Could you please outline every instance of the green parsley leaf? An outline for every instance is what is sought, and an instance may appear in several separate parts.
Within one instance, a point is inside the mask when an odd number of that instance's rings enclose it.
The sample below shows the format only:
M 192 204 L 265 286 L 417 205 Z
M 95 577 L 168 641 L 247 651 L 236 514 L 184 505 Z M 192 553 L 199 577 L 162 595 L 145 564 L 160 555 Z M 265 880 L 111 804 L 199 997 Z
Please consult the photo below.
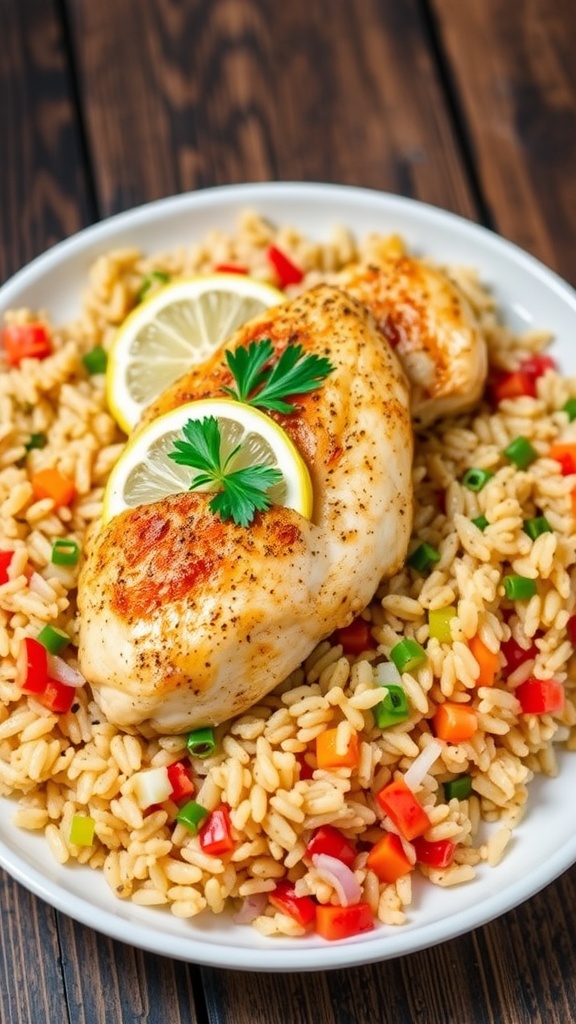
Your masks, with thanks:
M 251 523 L 257 511 L 265 511 L 272 505 L 268 493 L 270 488 L 281 481 L 282 475 L 278 470 L 262 465 L 255 465 L 227 474 L 223 480 L 223 490 L 216 494 L 210 502 L 211 509 L 219 514 L 222 519 L 231 519 L 238 525 L 246 527 Z
M 239 346 L 235 351 L 227 350 L 224 355 L 237 386 L 237 390 L 226 387 L 222 388 L 229 396 L 244 402 L 248 402 L 250 393 L 262 384 L 266 378 L 267 374 L 263 369 L 264 365 L 272 358 L 274 351 L 271 340 L 267 338 L 256 342 L 252 341 L 248 346 Z
M 174 450 L 168 453 L 168 457 L 178 464 L 200 470 L 193 476 L 189 490 L 204 488 L 217 491 L 208 504 L 210 509 L 224 520 L 232 520 L 238 525 L 246 527 L 251 523 L 257 511 L 264 511 L 271 506 L 270 489 L 282 480 L 281 471 L 261 464 L 251 465 L 235 470 L 228 468 L 243 446 L 238 444 L 222 461 L 220 427 L 216 417 L 211 416 L 198 420 L 189 420 L 183 428 L 183 439 L 177 438 L 174 442 Z
M 307 393 L 318 388 L 334 368 L 329 359 L 313 354 L 306 354 L 300 344 L 289 344 L 270 368 L 265 368 L 274 353 L 272 341 L 266 338 L 224 353 L 236 384 L 236 389 L 227 387 L 221 389 L 230 396 L 258 408 L 289 414 L 294 411 L 294 404 L 283 399 Z

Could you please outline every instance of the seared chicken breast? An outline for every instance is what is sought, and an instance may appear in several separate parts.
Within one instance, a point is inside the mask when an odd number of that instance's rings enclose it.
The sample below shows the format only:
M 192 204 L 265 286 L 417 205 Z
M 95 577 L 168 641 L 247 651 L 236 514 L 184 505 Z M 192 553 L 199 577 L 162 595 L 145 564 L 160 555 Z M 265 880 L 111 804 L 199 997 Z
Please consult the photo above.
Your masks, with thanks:
M 306 352 L 329 356 L 334 369 L 318 389 L 298 398 L 292 415 L 275 415 L 297 446 L 310 471 L 314 490 L 314 510 L 311 522 L 290 509 L 275 507 L 258 515 L 247 529 L 221 519 L 208 508 L 209 495 L 194 490 L 125 511 L 101 527 L 93 538 L 79 582 L 80 664 L 107 719 L 120 726 L 138 726 L 147 732 L 180 733 L 202 725 L 217 724 L 247 709 L 282 681 L 332 630 L 346 624 L 368 604 L 382 578 L 396 571 L 405 558 L 412 521 L 412 435 L 407 382 L 396 357 L 361 304 L 335 287 L 322 285 L 244 325 L 227 344 L 227 348 L 269 337 L 278 355 L 290 343 L 300 343 Z M 221 393 L 220 388 L 232 381 L 222 350 L 167 390 L 147 413 L 146 420 L 185 402 Z
M 372 313 L 380 330 L 395 351 L 409 380 L 411 388 L 411 406 L 414 425 L 424 427 L 439 417 L 463 411 L 471 407 L 481 396 L 487 376 L 487 357 L 486 344 L 470 305 L 461 290 L 442 270 L 430 266 L 417 258 L 402 256 L 367 265 L 358 264 L 339 273 L 334 279 L 338 285 L 365 305 Z

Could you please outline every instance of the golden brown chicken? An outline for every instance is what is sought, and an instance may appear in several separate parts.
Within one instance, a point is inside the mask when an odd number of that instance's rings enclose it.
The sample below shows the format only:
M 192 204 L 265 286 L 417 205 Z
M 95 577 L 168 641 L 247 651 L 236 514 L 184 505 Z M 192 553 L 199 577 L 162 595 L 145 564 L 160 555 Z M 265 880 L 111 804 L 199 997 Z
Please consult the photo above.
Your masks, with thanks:
M 80 663 L 109 721 L 170 733 L 221 722 L 248 708 L 286 677 L 326 635 L 350 621 L 371 599 L 381 578 L 396 571 L 405 558 L 412 520 L 411 470 L 412 438 L 407 384 L 397 360 L 363 307 L 334 286 L 322 285 L 287 304 L 268 311 L 239 330 L 225 347 L 232 348 L 267 336 L 278 354 L 290 343 L 300 343 L 306 352 L 329 356 L 334 369 L 318 389 L 298 399 L 294 414 L 275 416 L 290 435 L 308 465 L 314 487 L 314 510 L 311 522 L 290 509 L 275 507 L 258 515 L 247 529 L 219 518 L 208 509 L 208 495 L 197 491 L 183 493 L 121 513 L 100 529 L 91 546 L 79 583 Z M 221 352 L 172 386 L 146 415 L 150 418 L 190 400 L 217 395 L 232 379 Z
M 411 385 L 411 406 L 414 425 L 425 427 L 438 417 L 462 411 L 471 407 L 481 396 L 487 376 L 487 354 L 485 342 L 470 305 L 460 288 L 441 269 L 430 266 L 417 258 L 402 256 L 382 260 L 377 263 L 366 265 L 358 264 L 341 272 L 333 278 L 334 282 L 365 305 L 372 313 L 379 328 L 396 352 Z

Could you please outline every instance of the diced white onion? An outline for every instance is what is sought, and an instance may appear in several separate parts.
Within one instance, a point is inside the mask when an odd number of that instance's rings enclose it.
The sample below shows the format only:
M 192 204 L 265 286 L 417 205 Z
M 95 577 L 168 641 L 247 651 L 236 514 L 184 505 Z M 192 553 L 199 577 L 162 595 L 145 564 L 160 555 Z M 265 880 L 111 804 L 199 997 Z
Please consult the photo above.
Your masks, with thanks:
M 374 666 L 373 673 L 374 680 L 379 686 L 396 685 L 401 685 L 402 681 L 400 672 L 392 662 L 381 662 Z
M 345 906 L 354 905 L 360 901 L 362 893 L 361 887 L 352 870 L 340 860 L 327 854 L 316 854 L 312 856 L 312 861 L 321 879 L 332 885 L 336 892 L 341 905 Z
M 143 810 L 154 804 L 162 803 L 171 796 L 173 789 L 166 766 L 162 766 L 155 768 L 147 769 L 137 773 L 132 777 L 133 791 L 139 807 Z
M 263 892 L 250 895 L 246 897 L 237 913 L 232 917 L 236 924 L 249 924 L 264 913 L 267 903 L 267 894 Z
M 75 688 L 79 688 L 85 685 L 86 680 L 80 671 L 61 658 L 62 657 L 48 653 L 48 673 L 50 677 L 68 686 Z
M 443 743 L 436 738 L 432 738 L 419 754 L 404 775 L 404 780 L 409 789 L 416 791 L 420 786 L 424 778 L 432 766 L 440 755 L 443 748 Z
M 403 837 L 399 836 L 403 851 L 408 861 L 413 865 L 416 863 L 417 858 L 415 849 L 412 843 L 407 840 Z

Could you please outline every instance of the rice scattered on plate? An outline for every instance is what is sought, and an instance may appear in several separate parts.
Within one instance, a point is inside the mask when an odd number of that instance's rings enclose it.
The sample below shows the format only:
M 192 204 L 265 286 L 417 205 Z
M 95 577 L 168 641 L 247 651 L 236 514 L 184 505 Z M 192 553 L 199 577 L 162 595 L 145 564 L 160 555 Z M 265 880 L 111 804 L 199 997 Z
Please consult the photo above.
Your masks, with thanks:
M 443 421 L 417 438 L 414 476 L 416 512 L 412 547 L 428 543 L 441 557 L 424 572 L 407 566 L 383 585 L 364 614 L 372 636 L 368 649 L 353 655 L 335 638 L 320 644 L 302 667 L 256 707 L 217 730 L 216 753 L 205 759 L 188 756 L 185 737 L 147 737 L 119 730 L 103 719 L 86 686 L 78 687 L 72 711 L 55 715 L 15 684 L 16 660 L 23 636 L 35 637 L 48 622 L 72 637 L 63 657 L 72 664 L 77 631 L 75 593 L 79 566 L 53 565 L 52 548 L 58 539 L 85 546 L 91 523 L 99 519 L 104 483 L 123 446 L 123 439 L 106 407 L 103 374 L 88 375 L 81 357 L 98 345 L 108 348 L 116 328 L 134 305 L 144 278 L 154 269 L 176 276 L 211 271 L 221 263 L 238 263 L 256 277 L 278 283 L 264 253 L 272 241 L 305 270 L 304 287 L 360 258 L 403 252 L 400 238 L 374 236 L 358 241 L 342 228 L 322 245 L 246 211 L 232 236 L 217 231 L 190 249 L 148 257 L 134 250 L 113 251 L 94 264 L 78 322 L 54 326 L 40 310 L 12 310 L 6 323 L 44 320 L 52 332 L 52 355 L 0 372 L 0 551 L 13 551 L 7 579 L 0 589 L 0 794 L 17 798 L 13 822 L 21 828 L 43 831 L 53 856 L 61 863 L 74 860 L 102 870 L 114 894 L 144 906 L 164 906 L 181 918 L 230 909 L 265 935 L 300 935 L 305 929 L 269 903 L 266 896 L 283 877 L 322 904 L 339 901 L 333 879 L 312 864 L 305 847 L 316 827 L 334 825 L 359 845 L 354 870 L 363 898 L 381 923 L 398 926 L 408 918 L 414 872 L 386 885 L 366 865 L 369 847 L 382 837 L 383 812 L 373 797 L 398 773 L 405 773 L 433 741 L 432 719 L 439 703 L 473 703 L 479 727 L 470 739 L 443 748 L 418 784 L 417 794 L 431 821 L 426 840 L 455 842 L 455 857 L 446 869 L 419 864 L 417 870 L 440 887 L 472 881 L 479 863 L 497 864 L 526 809 L 530 782 L 535 773 L 556 774 L 555 743 L 576 749 L 571 617 L 575 614 L 576 478 L 548 455 L 552 443 L 569 428 L 563 405 L 576 395 L 576 383 L 550 368 L 537 379 L 537 395 L 480 406 L 470 414 Z M 197 785 L 194 799 L 210 812 L 224 802 L 230 809 L 235 843 L 232 852 L 220 857 L 204 854 L 197 837 L 174 819 L 179 807 L 170 801 L 142 812 L 133 790 L 133 776 L 145 768 L 164 766 L 188 760 Z M 500 322 L 491 298 L 471 269 L 448 268 L 476 310 L 488 344 L 492 370 L 509 370 L 547 345 L 544 331 L 516 337 Z M 410 710 L 409 719 L 382 730 L 375 727 L 372 709 L 382 698 L 374 669 L 405 636 L 417 640 L 427 651 L 423 663 L 401 677 Z M 529 678 L 564 684 L 565 706 L 558 714 L 523 714 L 514 691 Z M 354 731 L 360 742 L 357 768 L 316 769 L 315 737 L 336 726 L 343 745 Z M 50 466 L 74 483 L 75 500 L 61 508 L 33 493 L 32 476 Z M 478 665 L 469 645 L 474 637 L 501 659 L 494 686 L 477 686 Z M 503 449 L 519 436 L 528 439 L 539 457 L 524 471 L 502 456 Z M 502 579 L 509 574 L 536 580 L 536 594 L 525 600 L 506 600 Z M 430 637 L 429 613 L 453 608 L 450 643 Z M 77 815 L 93 818 L 96 832 L 91 846 L 73 845 L 70 828 Z M 465 774 L 472 777 L 472 796 L 447 800 L 444 784 Z M 471 491 L 460 482 L 471 466 L 494 473 L 481 491 Z M 532 539 L 524 530 L 525 521 L 543 515 L 552 529 Z M 505 665 L 510 640 L 528 656 L 516 666 Z M 42 436 L 44 447 L 29 447 L 33 436 Z M 483 530 L 472 522 L 482 515 L 489 521 Z

